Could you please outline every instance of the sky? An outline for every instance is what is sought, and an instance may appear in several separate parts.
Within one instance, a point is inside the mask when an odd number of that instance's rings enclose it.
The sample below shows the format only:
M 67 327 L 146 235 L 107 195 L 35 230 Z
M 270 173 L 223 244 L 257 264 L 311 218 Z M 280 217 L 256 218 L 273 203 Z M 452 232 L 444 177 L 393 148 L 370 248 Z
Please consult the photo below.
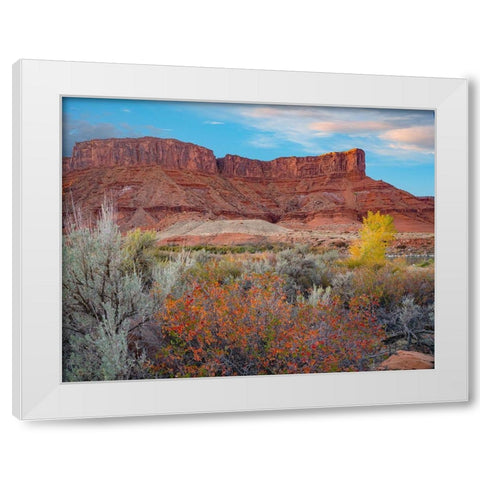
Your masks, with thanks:
M 382 180 L 416 195 L 434 195 L 434 111 L 418 110 L 352 108 L 338 107 L 265 105 L 109 99 L 78 98 L 63 98 L 63 156 L 70 156 L 75 143 L 91 139 L 150 136 L 176 139 L 197 144 L 211 149 L 218 158 L 228 153 L 261 160 L 269 160 L 282 156 L 306 156 L 361 147 L 366 153 L 366 174 L 377 180 Z

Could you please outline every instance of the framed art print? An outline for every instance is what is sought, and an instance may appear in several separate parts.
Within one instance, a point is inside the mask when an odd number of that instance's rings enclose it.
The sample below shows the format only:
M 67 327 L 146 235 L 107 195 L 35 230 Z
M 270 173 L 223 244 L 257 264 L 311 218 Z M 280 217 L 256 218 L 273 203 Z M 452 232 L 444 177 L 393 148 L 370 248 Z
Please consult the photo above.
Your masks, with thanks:
M 466 80 L 295 72 L 23 60 L 14 65 L 14 307 L 13 414 L 22 419 L 73 418 L 462 401 L 468 400 L 467 301 L 467 89 Z

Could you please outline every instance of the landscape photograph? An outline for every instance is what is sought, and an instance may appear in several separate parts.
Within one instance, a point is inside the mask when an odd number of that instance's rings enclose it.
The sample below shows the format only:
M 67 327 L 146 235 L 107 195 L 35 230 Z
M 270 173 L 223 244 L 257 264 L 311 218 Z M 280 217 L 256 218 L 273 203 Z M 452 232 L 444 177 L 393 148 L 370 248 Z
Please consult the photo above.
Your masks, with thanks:
M 355 372 L 380 372 L 434 368 L 435 346 L 434 296 L 435 237 L 435 111 L 309 106 L 212 103 L 66 97 L 62 98 L 62 378 L 64 382 Z

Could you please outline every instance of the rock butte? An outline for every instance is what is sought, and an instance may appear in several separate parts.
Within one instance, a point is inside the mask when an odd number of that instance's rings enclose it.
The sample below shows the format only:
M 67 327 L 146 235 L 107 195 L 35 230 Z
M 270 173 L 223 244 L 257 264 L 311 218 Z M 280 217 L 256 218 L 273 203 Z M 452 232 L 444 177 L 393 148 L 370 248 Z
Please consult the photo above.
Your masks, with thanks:
M 365 152 L 360 149 L 303 157 L 283 157 L 268 161 L 253 160 L 235 155 L 216 158 L 211 150 L 201 146 L 172 139 L 145 137 L 85 141 L 75 144 L 71 157 L 63 158 L 64 217 L 68 216 L 72 204 L 93 215 L 97 214 L 106 195 L 114 200 L 118 211 L 118 222 L 122 230 L 139 227 L 162 230 L 176 223 L 194 220 L 226 220 L 259 219 L 295 230 L 312 230 L 342 227 L 347 230 L 356 230 L 368 210 L 391 214 L 399 232 L 434 232 L 434 197 L 417 197 L 382 181 L 373 180 L 365 174 Z

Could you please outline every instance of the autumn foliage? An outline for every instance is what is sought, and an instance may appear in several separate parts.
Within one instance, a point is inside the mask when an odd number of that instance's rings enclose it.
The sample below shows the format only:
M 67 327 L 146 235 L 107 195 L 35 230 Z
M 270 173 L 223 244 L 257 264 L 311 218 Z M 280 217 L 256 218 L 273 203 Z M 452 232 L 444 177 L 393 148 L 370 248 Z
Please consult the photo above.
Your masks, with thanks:
M 192 290 L 179 298 L 168 297 L 164 310 L 158 314 L 157 320 L 165 340 L 150 367 L 158 376 L 182 377 L 303 373 L 365 370 L 371 362 L 370 356 L 378 348 L 383 337 L 383 330 L 376 321 L 374 313 L 375 304 L 363 296 L 351 301 L 346 312 L 335 299 L 328 304 L 314 306 L 307 304 L 294 305 L 287 302 L 283 293 L 284 281 L 280 276 L 269 273 L 261 275 L 254 275 L 225 284 L 214 281 L 200 281 L 195 283 Z
M 384 250 L 395 234 L 391 217 L 368 213 L 358 243 L 352 246 L 350 259 L 341 258 L 335 250 L 320 251 L 308 246 L 260 248 L 250 248 L 159 249 L 154 232 L 136 230 L 122 235 L 113 220 L 113 212 L 106 207 L 97 225 L 72 228 L 63 240 L 62 305 L 63 381 L 91 381 L 188 377 L 317 373 L 374 370 L 380 362 L 400 348 L 434 353 L 434 260 L 411 266 L 403 259 L 387 260 Z
M 353 244 L 350 248 L 351 259 L 355 262 L 363 264 L 380 264 L 385 263 L 385 255 L 387 247 L 395 237 L 396 231 L 393 221 L 393 217 L 389 215 L 383 215 L 379 212 L 374 213 L 369 211 L 366 217 L 363 218 L 363 225 L 360 231 L 360 237 L 358 241 Z

